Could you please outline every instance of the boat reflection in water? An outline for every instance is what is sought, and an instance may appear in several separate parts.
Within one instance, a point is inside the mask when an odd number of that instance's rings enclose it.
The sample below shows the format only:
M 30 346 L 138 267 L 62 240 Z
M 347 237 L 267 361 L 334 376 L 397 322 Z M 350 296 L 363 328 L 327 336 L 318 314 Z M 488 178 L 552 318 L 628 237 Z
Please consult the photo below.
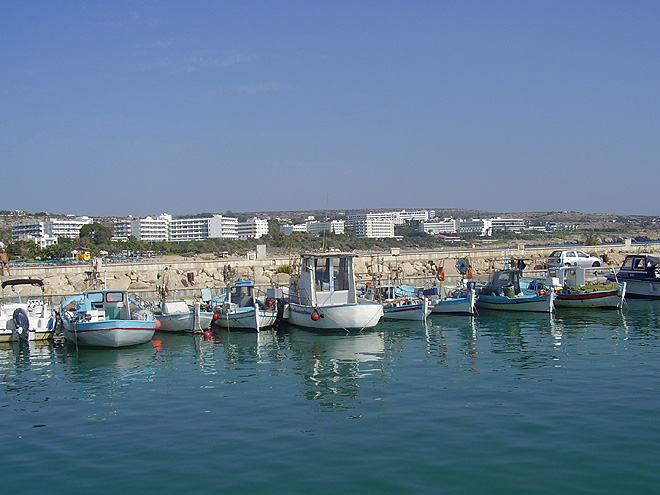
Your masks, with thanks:
M 68 375 L 72 381 L 89 384 L 91 389 L 101 391 L 105 388 L 111 389 L 115 385 L 120 386 L 126 381 L 131 381 L 140 376 L 148 375 L 152 377 L 155 371 L 154 366 L 157 355 L 157 351 L 152 341 L 138 346 L 113 349 L 99 348 L 83 348 L 77 349 L 71 346 L 64 346 L 61 350 L 61 357 L 69 371 Z M 109 389 L 107 394 L 112 395 Z
M 308 388 L 304 395 L 308 399 L 318 401 L 321 406 L 333 409 L 353 409 L 345 399 L 356 399 L 362 392 L 360 381 L 370 376 L 383 374 L 382 363 L 385 352 L 385 343 L 383 333 L 370 331 L 361 333 L 341 334 L 316 333 L 311 331 L 291 328 L 289 334 L 290 345 L 294 353 L 294 358 Z

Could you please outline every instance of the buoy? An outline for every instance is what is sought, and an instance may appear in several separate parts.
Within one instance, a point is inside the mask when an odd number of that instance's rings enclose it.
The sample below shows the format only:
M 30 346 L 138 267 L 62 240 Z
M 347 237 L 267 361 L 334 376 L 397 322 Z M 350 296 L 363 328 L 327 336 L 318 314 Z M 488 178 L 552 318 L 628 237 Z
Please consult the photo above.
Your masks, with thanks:
M 161 325 L 161 324 L 160 320 L 156 319 L 155 325 L 155 329 L 157 330 L 160 329 Z
M 311 318 L 313 321 L 317 321 L 321 318 L 320 317 L 319 313 L 315 310 L 311 313 Z
M 214 313 L 212 317 L 212 320 L 215 321 L 220 318 L 218 313 Z
M 204 337 L 206 341 L 210 340 L 211 336 L 211 332 L 209 330 L 205 330 L 207 331 L 204 331 Z

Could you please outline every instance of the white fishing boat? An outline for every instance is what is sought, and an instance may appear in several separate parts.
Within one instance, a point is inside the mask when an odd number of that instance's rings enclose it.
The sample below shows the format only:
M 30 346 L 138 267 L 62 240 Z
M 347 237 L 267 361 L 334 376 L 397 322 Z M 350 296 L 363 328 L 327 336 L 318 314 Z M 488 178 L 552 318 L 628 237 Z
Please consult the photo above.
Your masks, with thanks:
M 660 255 L 656 254 L 643 253 L 627 255 L 617 273 L 612 275 L 608 276 L 608 280 L 615 282 L 626 282 L 626 293 L 629 298 L 645 298 L 660 299 Z
M 265 292 L 263 299 L 258 299 L 258 291 L 251 280 L 239 280 L 230 285 L 221 299 L 214 305 L 215 313 L 213 321 L 215 325 L 223 328 L 234 329 L 256 330 L 257 332 L 275 325 L 278 316 L 277 301 L 275 297 L 271 297 Z
M 332 330 L 359 331 L 375 327 L 383 316 L 383 308 L 381 304 L 358 298 L 356 288 L 353 262 L 354 254 L 333 252 L 321 254 L 301 254 L 300 276 L 290 278 L 288 301 L 284 309 L 283 317 L 287 322 L 302 327 L 323 330 Z
M 533 290 L 521 286 L 520 280 L 522 269 L 511 265 L 507 265 L 501 270 L 496 270 L 486 284 L 477 290 L 478 298 L 476 302 L 476 308 L 481 309 L 505 311 L 540 312 L 550 313 L 554 312 L 554 291 L 545 289 Z
M 54 321 L 51 304 L 45 298 L 43 281 L 39 279 L 10 279 L 2 282 L 2 299 L 0 303 L 0 342 L 21 341 L 30 341 L 49 340 L 53 335 Z
M 128 291 L 116 289 L 87 290 L 82 294 L 71 296 L 62 301 L 60 308 L 60 314 L 65 338 L 68 342 L 79 346 L 102 347 L 121 347 L 141 344 L 150 341 L 159 325 L 152 312 L 136 301 L 129 297 Z

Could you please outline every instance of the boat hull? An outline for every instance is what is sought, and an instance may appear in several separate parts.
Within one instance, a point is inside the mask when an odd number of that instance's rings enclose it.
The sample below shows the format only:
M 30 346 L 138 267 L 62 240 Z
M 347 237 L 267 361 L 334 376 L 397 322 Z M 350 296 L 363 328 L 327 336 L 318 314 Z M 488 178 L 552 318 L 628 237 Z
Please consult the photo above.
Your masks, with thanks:
M 626 283 L 617 289 L 607 290 L 600 290 L 591 292 L 565 293 L 560 292 L 556 294 L 555 306 L 559 308 L 599 308 L 622 309 L 626 293 Z
M 625 279 L 626 285 L 626 296 L 632 298 L 660 299 L 660 280 L 656 279 L 650 280 L 645 280 Z M 623 281 L 623 277 L 619 277 L 619 281 Z
M 554 297 L 553 293 L 549 292 L 543 295 L 524 295 L 513 297 L 489 295 L 479 295 L 476 304 L 477 309 L 483 309 L 503 311 L 538 312 L 551 313 L 554 309 Z
M 211 324 L 213 316 L 213 312 L 200 312 L 197 323 L 194 311 L 189 311 L 191 312 L 160 315 L 155 315 L 160 324 L 159 331 L 170 332 L 192 332 L 196 330 L 203 330 L 208 329 Z
M 384 305 L 383 310 L 383 318 L 393 320 L 401 320 L 424 321 L 434 308 L 428 305 L 428 301 L 415 301 L 415 302 L 398 306 L 390 306 Z
M 29 316 L 30 326 L 28 333 L 28 341 L 44 341 L 52 339 L 53 335 L 53 321 L 52 317 L 35 317 Z M 17 331 L 16 326 L 11 316 L 4 321 L 0 321 L 0 342 L 14 342 L 22 340 Z
M 439 299 L 432 299 L 433 309 L 432 314 L 457 314 L 474 315 L 475 312 L 476 296 L 473 290 L 465 296 L 455 298 Z
M 377 325 L 383 316 L 383 308 L 381 304 L 375 303 L 353 303 L 328 306 L 322 306 L 317 308 L 294 303 L 290 303 L 285 311 L 289 315 L 285 317 L 288 323 L 305 328 L 321 330 L 342 330 L 349 331 L 369 329 Z M 313 318 L 314 313 L 318 314 L 318 318 Z
M 28 341 L 45 341 L 49 340 L 53 338 L 53 330 L 30 330 L 28 333 Z M 10 330 L 0 330 L 0 343 L 13 342 L 17 342 L 21 340 L 21 339 L 17 333 Z
M 223 310 L 216 313 L 219 317 L 213 322 L 219 327 L 232 329 L 259 330 L 274 326 L 277 320 L 278 313 L 276 309 L 271 310 L 263 309 L 259 309 L 258 314 L 258 322 L 255 313 L 255 308 L 243 307 L 227 311 Z
M 88 322 L 73 322 L 63 318 L 63 325 L 64 335 L 67 342 L 81 346 L 94 347 L 124 347 L 142 344 L 151 340 L 155 332 L 157 324 L 156 320 L 112 320 Z

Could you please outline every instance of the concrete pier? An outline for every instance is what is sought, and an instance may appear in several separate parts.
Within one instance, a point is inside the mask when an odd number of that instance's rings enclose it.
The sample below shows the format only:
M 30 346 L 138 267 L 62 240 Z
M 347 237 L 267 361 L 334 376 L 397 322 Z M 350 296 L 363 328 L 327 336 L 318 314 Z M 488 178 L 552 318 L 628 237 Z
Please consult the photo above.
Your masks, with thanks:
M 46 293 L 53 296 L 62 296 L 80 292 L 95 285 L 132 290 L 138 292 L 155 292 L 157 285 L 162 285 L 164 272 L 167 267 L 171 284 L 178 290 L 191 290 L 226 286 L 226 281 L 241 278 L 250 278 L 259 286 L 284 286 L 288 284 L 289 273 L 297 273 L 299 258 L 298 254 L 287 257 L 234 257 L 209 259 L 210 255 L 191 258 L 165 256 L 139 260 L 135 262 L 107 262 L 98 259 L 83 263 L 61 265 L 13 264 L 11 278 L 38 278 L 44 280 Z M 527 264 L 526 272 L 543 271 L 545 260 L 554 249 L 579 249 L 601 257 L 614 268 L 618 267 L 627 253 L 636 252 L 652 252 L 657 248 L 653 245 L 632 245 L 628 242 L 615 245 L 544 247 L 528 247 L 521 245 L 484 249 L 443 249 L 435 251 L 408 251 L 393 249 L 387 252 L 356 253 L 355 265 L 357 281 L 365 282 L 373 279 L 414 282 L 424 285 L 434 284 L 438 267 L 444 267 L 447 282 L 459 276 L 455 268 L 456 259 L 466 258 L 473 268 L 476 279 L 485 279 L 490 271 L 501 266 L 501 261 L 512 259 L 525 259 Z

